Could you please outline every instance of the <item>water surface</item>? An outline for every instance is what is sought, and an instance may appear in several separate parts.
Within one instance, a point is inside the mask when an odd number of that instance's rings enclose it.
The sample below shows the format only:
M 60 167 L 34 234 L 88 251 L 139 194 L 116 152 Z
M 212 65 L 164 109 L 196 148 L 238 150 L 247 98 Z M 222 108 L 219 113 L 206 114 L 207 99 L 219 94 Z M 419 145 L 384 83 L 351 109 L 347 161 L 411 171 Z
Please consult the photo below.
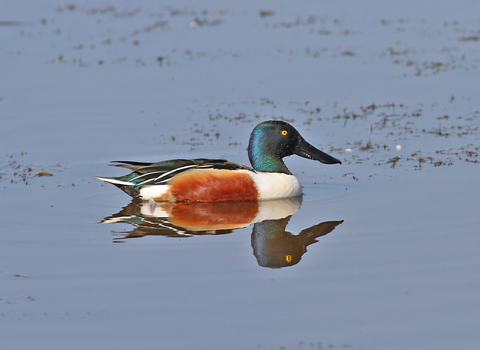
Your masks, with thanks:
M 2 83 L 0 87 L 0 177 L 3 228 L 0 237 L 0 332 L 3 349 L 101 348 L 106 349 L 296 349 L 346 348 L 353 349 L 411 349 L 474 348 L 480 341 L 476 327 L 480 314 L 478 265 L 479 119 L 478 97 L 479 63 L 478 3 L 472 2 L 404 2 L 386 7 L 379 1 L 335 3 L 309 2 L 294 6 L 287 2 L 227 4 L 222 2 L 187 2 L 183 3 L 83 1 L 64 3 L 41 1 L 22 3 L 8 1 L 0 5 L 0 54 Z M 342 166 L 329 166 L 292 156 L 285 162 L 305 187 L 302 201 L 283 203 L 259 214 L 259 208 L 195 207 L 196 212 L 231 226 L 202 227 L 199 234 L 183 221 L 167 221 L 147 206 L 142 210 L 122 192 L 91 177 L 123 175 L 124 170 L 107 166 L 111 160 L 157 161 L 172 158 L 214 157 L 248 164 L 246 149 L 250 132 L 257 123 L 270 119 L 289 120 L 309 142 L 343 161 Z M 111 216 L 123 219 L 99 224 Z M 41 170 L 53 176 L 33 176 Z

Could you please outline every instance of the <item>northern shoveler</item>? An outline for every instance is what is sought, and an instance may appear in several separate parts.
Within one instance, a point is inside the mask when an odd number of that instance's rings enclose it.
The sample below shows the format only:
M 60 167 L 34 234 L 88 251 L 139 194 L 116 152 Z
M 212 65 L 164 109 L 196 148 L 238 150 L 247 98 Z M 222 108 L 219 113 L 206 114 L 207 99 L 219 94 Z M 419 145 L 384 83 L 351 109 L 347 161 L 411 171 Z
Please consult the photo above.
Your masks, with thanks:
M 248 155 L 253 168 L 220 159 L 178 159 L 152 163 L 116 161 L 114 165 L 134 170 L 129 175 L 115 177 L 96 177 L 96 178 L 113 184 L 133 197 L 160 202 L 206 202 L 229 201 L 255 201 L 294 197 L 302 194 L 302 189 L 298 180 L 289 170 L 283 162 L 283 158 L 294 154 L 327 164 L 341 164 L 341 161 L 325 153 L 308 143 L 292 125 L 282 121 L 266 121 L 257 125 L 251 133 L 248 149 Z

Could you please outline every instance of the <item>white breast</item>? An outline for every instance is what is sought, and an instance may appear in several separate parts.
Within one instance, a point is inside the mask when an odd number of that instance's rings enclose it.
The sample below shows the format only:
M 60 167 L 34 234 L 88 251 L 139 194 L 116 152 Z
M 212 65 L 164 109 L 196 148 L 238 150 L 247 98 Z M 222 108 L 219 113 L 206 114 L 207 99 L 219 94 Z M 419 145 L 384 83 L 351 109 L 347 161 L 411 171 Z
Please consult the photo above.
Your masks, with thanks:
M 269 173 L 257 172 L 255 173 L 250 173 L 250 175 L 254 181 L 259 193 L 259 200 L 264 200 L 286 198 L 297 196 L 302 194 L 302 189 L 299 181 L 295 176 L 279 173 Z

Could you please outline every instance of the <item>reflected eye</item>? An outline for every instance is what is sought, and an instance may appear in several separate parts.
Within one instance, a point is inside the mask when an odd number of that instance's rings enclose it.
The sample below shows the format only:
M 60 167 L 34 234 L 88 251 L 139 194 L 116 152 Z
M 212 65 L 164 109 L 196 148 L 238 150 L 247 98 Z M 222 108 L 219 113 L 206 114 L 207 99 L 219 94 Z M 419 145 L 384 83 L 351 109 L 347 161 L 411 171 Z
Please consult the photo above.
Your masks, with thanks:
M 284 130 L 280 133 L 284 136 L 288 134 L 287 130 Z
M 291 255 L 287 255 L 286 258 L 285 257 L 287 263 L 290 263 L 292 260 L 292 256 Z M 285 132 L 286 134 L 286 131 Z M 283 132 L 282 133 L 283 135 Z

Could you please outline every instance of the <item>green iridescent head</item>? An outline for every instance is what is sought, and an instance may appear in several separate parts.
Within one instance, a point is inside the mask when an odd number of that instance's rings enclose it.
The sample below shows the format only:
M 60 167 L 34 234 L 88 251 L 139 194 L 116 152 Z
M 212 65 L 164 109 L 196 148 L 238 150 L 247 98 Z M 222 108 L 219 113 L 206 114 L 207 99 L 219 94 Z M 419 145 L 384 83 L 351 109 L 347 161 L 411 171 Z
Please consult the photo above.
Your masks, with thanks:
M 341 161 L 321 151 L 310 144 L 302 137 L 294 127 L 287 123 L 282 121 L 266 121 L 257 125 L 251 134 L 248 149 L 249 158 L 254 170 L 264 172 L 275 172 L 289 174 L 291 173 L 283 162 L 284 157 L 295 154 L 308 159 L 317 160 L 326 164 L 332 164 L 341 163 Z

